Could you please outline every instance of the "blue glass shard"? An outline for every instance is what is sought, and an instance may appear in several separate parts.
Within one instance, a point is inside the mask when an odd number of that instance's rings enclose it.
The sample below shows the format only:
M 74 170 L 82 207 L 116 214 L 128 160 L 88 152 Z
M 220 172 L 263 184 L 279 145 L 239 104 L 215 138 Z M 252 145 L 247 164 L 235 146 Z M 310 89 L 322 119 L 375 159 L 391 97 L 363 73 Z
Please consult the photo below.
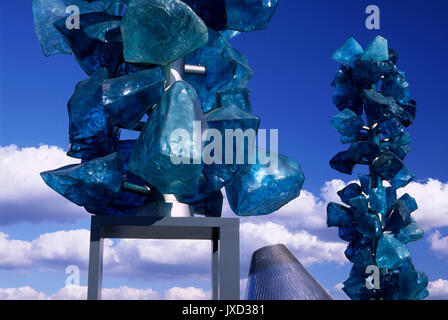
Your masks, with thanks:
M 398 173 L 402 169 L 404 165 L 400 158 L 397 157 L 394 153 L 390 152 L 384 152 L 377 158 L 373 162 L 371 166 L 373 172 L 384 180 L 391 181 Z
M 41 175 L 46 184 L 63 196 L 74 203 L 80 206 L 86 206 L 98 208 L 106 208 L 119 193 L 122 186 L 122 176 L 124 172 L 123 160 L 119 154 L 115 153 L 110 155 L 80 164 L 71 165 L 50 171 L 42 172 Z
M 190 6 L 193 10 L 205 23 L 209 27 L 217 31 L 225 30 L 227 25 L 227 17 L 225 0 L 209 0 L 205 1 L 201 0 L 181 0 Z
M 397 209 L 399 213 L 403 218 L 403 219 L 407 219 L 410 215 L 413 212 L 418 209 L 418 206 L 414 198 L 410 196 L 410 195 L 406 193 L 395 202 L 394 204 Z
M 357 59 L 363 52 L 363 50 L 360 44 L 352 37 L 351 37 L 332 55 L 332 59 L 343 64 L 352 64 L 356 58 Z
M 344 287 L 341 289 L 353 300 L 368 300 L 373 299 L 374 295 L 374 294 L 373 290 L 368 290 L 366 286 L 366 281 L 364 278 L 360 277 L 350 277 L 345 281 L 344 282 Z
M 379 130 L 380 132 L 383 136 L 385 138 L 393 139 L 404 134 L 404 128 L 403 126 L 397 119 L 393 118 L 380 123 L 379 126 Z
M 351 261 L 354 256 L 361 250 L 367 247 L 368 247 L 368 242 L 370 242 L 370 240 L 364 237 L 361 237 L 361 238 L 351 242 L 349 244 L 344 252 L 344 255 Z M 354 266 L 352 270 L 354 272 L 356 272 L 356 274 L 360 275 L 364 274 L 364 270 L 360 270 Z M 370 255 L 366 255 L 367 257 Z
M 362 193 L 360 196 L 350 199 L 349 202 L 350 205 L 353 209 L 354 214 L 357 219 L 368 214 L 369 212 L 368 204 L 368 200 Z
M 397 72 L 387 75 L 383 79 L 383 83 L 381 89 L 382 94 L 386 96 L 390 96 L 396 99 L 400 98 L 407 90 L 410 84 L 406 80 L 403 72 L 397 71 Z
M 208 38 L 208 33 L 207 28 L 203 21 L 196 15 L 190 7 L 180 0 L 135 0 L 130 3 L 122 20 L 121 27 L 123 38 L 125 61 L 135 63 L 166 65 L 207 44 Z
M 356 183 L 351 183 L 341 190 L 337 192 L 338 196 L 340 197 L 341 201 L 347 204 L 349 204 L 350 199 L 354 198 L 360 195 L 361 195 L 362 191 L 361 187 Z
M 400 231 L 396 236 L 397 239 L 406 244 L 410 242 L 416 241 L 422 239 L 424 236 L 424 232 L 412 218 L 410 219 L 414 222 L 412 222 L 408 225 L 400 230 Z
M 352 160 L 348 151 L 342 151 L 344 152 L 340 152 L 333 157 L 329 162 L 331 167 L 336 170 L 342 173 L 351 175 L 356 164 L 356 162 Z
M 233 88 L 222 91 L 216 92 L 216 100 L 213 109 L 216 109 L 226 107 L 232 105 L 236 106 L 248 113 L 251 113 L 252 108 L 250 100 L 250 90 L 247 88 Z
M 225 0 L 226 4 L 227 18 L 227 26 L 229 29 L 248 32 L 258 30 L 266 29 L 273 15 L 274 15 L 278 5 L 278 0 Z
M 369 194 L 369 191 L 371 187 L 371 177 L 368 175 L 359 174 L 358 176 L 360 181 L 361 187 L 363 191 L 365 194 Z
M 386 39 L 380 36 L 377 36 L 368 46 L 361 58 L 364 61 L 375 62 L 379 62 L 389 60 L 389 56 L 388 43 Z
M 227 31 L 220 32 L 221 37 L 222 37 L 228 41 L 236 37 L 241 34 L 239 31 L 233 30 L 225 30 Z
M 410 171 L 407 167 L 403 167 L 395 176 L 392 180 L 391 183 L 392 187 L 396 189 L 404 187 L 414 180 L 415 176 L 415 174 Z
M 380 213 L 384 216 L 386 214 L 387 210 L 387 201 L 386 188 L 381 186 L 382 187 L 375 188 L 371 188 L 369 194 L 369 204 L 371 209 L 375 212 Z
M 33 0 L 33 4 L 32 8 L 34 17 L 34 28 L 43 50 L 44 54 L 48 56 L 55 54 L 71 54 L 71 50 L 64 38 L 56 29 L 53 24 L 57 21 L 63 18 L 65 19 L 72 14 L 65 12 L 69 6 L 74 5 L 78 7 L 81 14 L 92 12 L 100 12 L 104 10 L 104 4 L 100 2 L 96 3 L 90 3 L 80 0 Z
M 387 187 L 386 190 L 387 207 L 386 212 L 390 213 L 389 212 L 393 209 L 394 204 L 397 199 L 397 197 L 396 188 L 392 187 Z
M 338 114 L 333 117 L 330 123 L 341 135 L 349 137 L 354 136 L 359 133 L 359 132 L 363 127 L 364 123 L 361 117 L 352 111 L 350 109 L 346 108 Z
M 327 227 L 351 227 L 353 223 L 353 213 L 351 209 L 336 203 L 330 202 L 327 207 Z
M 359 249 L 355 251 L 350 260 L 353 264 L 354 268 L 358 270 L 358 272 L 362 274 L 363 272 L 365 273 L 367 267 L 375 264 L 372 251 L 370 247 L 366 246 L 366 247 L 359 248 Z
M 405 244 L 396 239 L 393 234 L 388 234 L 384 233 L 381 237 L 378 242 L 376 253 L 376 261 L 379 268 L 383 268 L 392 270 L 398 268 L 401 264 L 410 259 L 410 255 L 408 249 Z
M 89 160 L 109 154 L 112 152 L 119 139 L 119 129 L 113 125 L 114 123 L 108 114 L 101 106 L 101 92 L 102 84 L 108 77 L 107 69 L 99 69 L 92 77 L 77 84 L 75 92 L 68 103 L 69 120 L 70 122 L 69 131 L 70 145 L 67 154 L 72 157 Z
M 206 137 L 207 141 L 213 140 L 206 144 L 203 151 L 205 164 L 203 172 L 209 182 L 214 190 L 219 190 L 232 179 L 236 178 L 247 172 L 256 158 L 255 153 L 255 145 L 257 133 L 260 121 L 259 117 L 246 112 L 234 105 L 229 106 L 215 110 L 207 114 L 206 118 L 209 129 L 214 129 L 218 131 L 207 131 L 214 134 Z M 228 135 L 228 130 L 232 130 L 233 134 Z M 231 154 L 229 150 L 233 151 Z
M 372 239 L 378 239 L 382 234 L 382 224 L 379 218 L 376 214 L 370 213 L 363 215 L 359 217 L 357 229 L 360 232 L 366 237 Z
M 428 283 L 428 278 L 425 273 L 412 270 L 400 272 L 399 277 L 400 299 L 403 300 L 420 300 L 424 299 L 428 297 L 429 293 L 427 289 Z
M 355 228 L 357 227 L 339 227 L 338 232 L 339 237 L 343 240 L 349 242 L 355 241 L 362 237 L 362 234 Z
M 410 216 L 406 216 L 404 217 L 400 214 L 398 210 L 394 209 L 392 212 L 386 219 L 386 230 L 390 231 L 396 234 L 400 232 L 400 230 L 412 223 L 412 220 Z
M 253 73 L 248 64 L 247 58 L 236 50 L 227 45 L 223 46 L 207 45 L 186 56 L 185 63 L 193 65 L 204 65 L 207 71 L 206 75 L 198 75 L 186 74 L 185 79 L 197 89 L 204 113 L 211 111 L 215 102 L 217 92 L 235 88 L 245 88 Z
M 252 165 L 250 170 L 239 178 L 233 179 L 230 183 L 226 185 L 226 192 L 230 206 L 233 212 L 240 216 L 265 215 L 276 211 L 289 202 L 299 196 L 305 178 L 299 165 L 293 160 L 283 155 L 277 154 L 257 148 L 257 163 Z
M 197 190 L 203 167 L 201 153 L 203 146 L 202 142 L 198 142 L 206 129 L 207 125 L 199 103 L 195 89 L 186 82 L 178 80 L 163 94 L 161 102 L 151 114 L 142 131 L 137 141 L 129 163 L 129 170 L 148 182 L 163 194 L 172 194 L 181 195 L 190 194 Z
M 108 69 L 109 74 L 113 75 L 115 70 L 121 61 L 122 51 L 122 46 L 120 30 L 116 25 L 119 21 L 120 17 L 113 16 L 103 12 L 96 12 L 80 15 L 80 29 L 67 29 L 66 24 L 66 19 L 60 19 L 54 23 L 55 28 L 64 36 L 71 49 L 74 56 L 81 67 L 89 76 L 93 75 L 97 70 L 104 67 Z M 90 27 L 90 34 L 95 35 L 94 29 L 96 28 L 99 33 L 104 33 L 105 40 L 101 40 L 96 38 L 90 38 L 85 30 Z
M 102 86 L 102 99 L 103 107 L 108 113 L 118 126 L 122 128 L 131 129 L 138 123 L 146 112 L 155 104 L 159 102 L 164 88 L 165 78 L 160 68 L 153 68 L 155 69 L 146 70 L 127 75 L 117 78 L 105 80 Z
M 362 141 L 358 142 L 352 143 L 348 151 L 348 156 L 356 163 L 362 163 L 366 161 L 370 163 L 371 162 L 376 158 L 378 157 L 379 153 L 379 147 L 375 144 L 368 141 Z

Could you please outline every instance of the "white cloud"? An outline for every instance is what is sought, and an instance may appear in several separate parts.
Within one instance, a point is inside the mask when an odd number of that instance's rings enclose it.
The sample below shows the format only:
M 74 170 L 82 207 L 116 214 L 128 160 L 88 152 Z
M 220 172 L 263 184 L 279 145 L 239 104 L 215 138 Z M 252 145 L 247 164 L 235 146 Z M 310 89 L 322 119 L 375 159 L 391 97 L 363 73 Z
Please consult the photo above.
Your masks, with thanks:
M 0 232 L 0 268 L 11 269 L 18 267 L 28 267 L 32 265 L 32 260 L 29 259 L 31 248 L 31 243 L 26 241 L 16 240 L 10 240 L 8 235 L 4 233 Z
M 117 288 L 104 288 L 102 291 L 102 300 L 151 300 L 160 299 L 160 294 L 152 289 L 151 288 L 145 289 L 139 289 L 133 288 L 126 286 L 121 286 Z M 51 296 L 51 299 L 56 300 L 85 300 L 87 297 L 87 286 L 66 286 Z
M 24 286 L 26 287 L 12 288 L 0 288 L 0 300 L 45 300 L 49 299 L 45 293 L 36 291 L 36 290 L 28 286 Z
M 429 295 L 429 299 L 448 299 L 448 280 L 440 279 L 434 281 L 430 281 L 428 285 Z
M 197 288 L 193 287 L 182 288 L 180 287 L 174 287 L 165 291 L 164 296 L 166 300 L 210 300 L 211 298 L 211 292 L 209 291 L 205 291 L 202 289 Z
M 62 149 L 54 146 L 41 145 L 37 148 L 33 147 L 27 148 L 18 148 L 15 144 L 5 147 L 0 146 L 0 179 L 3 183 L 0 186 L 0 212 L 1 214 L 0 225 L 8 225 L 24 221 L 37 223 L 43 221 L 72 222 L 82 217 L 85 211 L 67 200 L 48 187 L 40 177 L 40 172 L 55 169 L 70 164 L 79 163 L 79 160 L 69 158 Z
M 440 232 L 441 231 L 436 230 L 435 232 L 431 234 L 428 238 L 429 243 L 430 242 L 431 246 L 430 248 L 438 254 L 442 256 L 448 256 L 448 236 L 444 237 L 443 238 Z

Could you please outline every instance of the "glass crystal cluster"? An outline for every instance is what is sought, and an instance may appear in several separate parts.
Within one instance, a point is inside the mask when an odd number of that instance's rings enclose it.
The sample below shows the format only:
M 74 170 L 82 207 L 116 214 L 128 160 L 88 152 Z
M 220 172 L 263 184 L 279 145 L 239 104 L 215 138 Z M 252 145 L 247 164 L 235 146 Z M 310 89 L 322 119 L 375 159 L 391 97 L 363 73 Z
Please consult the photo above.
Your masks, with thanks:
M 252 75 L 247 58 L 228 43 L 238 33 L 266 29 L 277 7 L 278 0 L 33 0 L 35 30 L 45 55 L 71 54 L 89 78 L 78 83 L 68 103 L 70 145 L 67 155 L 81 160 L 81 163 L 41 173 L 43 180 L 58 193 L 94 214 L 117 215 L 132 215 L 149 199 L 148 194 L 174 194 L 179 201 L 193 206 L 196 213 L 208 216 L 221 216 L 223 201 L 222 188 L 226 188 L 231 207 L 237 215 L 260 215 L 272 213 L 299 195 L 304 179 L 300 166 L 288 157 L 279 155 L 278 168 L 273 172 L 262 162 L 229 164 L 223 162 L 207 164 L 203 161 L 203 153 L 213 141 L 202 141 L 199 145 L 184 141 L 171 141 L 170 134 L 176 130 L 182 130 L 195 139 L 211 128 L 225 136 L 226 129 L 243 130 L 251 129 L 257 132 L 260 120 L 252 111 L 247 85 Z M 141 132 L 137 140 L 120 140 L 120 130 L 132 130 Z M 246 155 L 253 140 L 240 146 L 237 143 L 233 152 L 243 151 Z M 189 161 L 178 164 L 172 161 L 173 157 Z M 197 71 L 188 72 L 187 65 Z M 79 15 L 74 13 L 73 8 L 79 9 Z
M 369 166 L 369 174 L 359 174 L 359 183 L 351 183 L 337 193 L 344 204 L 330 203 L 327 208 L 327 226 L 339 228 L 339 237 L 349 243 L 344 255 L 353 263 L 349 278 L 344 283 L 343 291 L 352 299 L 361 300 L 384 299 L 425 299 L 428 295 L 428 279 L 425 273 L 415 270 L 406 244 L 423 238 L 423 230 L 419 228 L 411 215 L 417 208 L 417 202 L 408 193 L 397 198 L 397 189 L 404 187 L 414 179 L 415 175 L 404 165 L 403 161 L 409 151 L 410 138 L 405 129 L 413 123 L 416 113 L 416 102 L 411 99 L 407 82 L 404 73 L 397 68 L 397 52 L 389 48 L 386 40 L 379 35 L 369 45 L 365 51 L 354 38 L 348 39 L 342 47 L 334 53 L 333 59 L 342 64 L 332 84 L 334 91 L 333 102 L 341 112 L 331 119 L 331 124 L 341 135 L 341 142 L 349 145 L 348 149 L 335 155 L 330 162 L 331 167 L 344 174 L 352 174 L 354 168 L 357 164 Z M 380 283 L 371 289 L 367 288 L 366 279 L 371 275 L 366 272 L 366 267 L 374 265 L 380 269 Z

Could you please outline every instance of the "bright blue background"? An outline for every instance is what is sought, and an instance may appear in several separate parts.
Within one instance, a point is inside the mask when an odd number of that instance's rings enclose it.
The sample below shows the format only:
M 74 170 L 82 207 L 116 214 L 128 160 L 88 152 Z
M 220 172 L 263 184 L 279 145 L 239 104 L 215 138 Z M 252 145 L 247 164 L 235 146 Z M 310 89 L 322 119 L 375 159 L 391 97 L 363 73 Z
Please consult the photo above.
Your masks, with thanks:
M 250 83 L 253 111 L 261 117 L 261 128 L 279 129 L 280 152 L 291 156 L 301 164 L 306 176 L 305 188 L 317 195 L 324 182 L 336 178 L 351 179 L 331 169 L 327 163 L 333 155 L 345 148 L 339 141 L 339 134 L 329 126 L 329 119 L 338 112 L 331 102 L 332 90 L 330 84 L 339 65 L 329 57 L 347 38 L 353 36 L 365 47 L 378 33 L 389 40 L 389 45 L 400 53 L 398 67 L 406 73 L 413 97 L 418 103 L 417 121 L 409 130 L 413 139 L 412 151 L 406 160 L 407 165 L 416 173 L 418 179 L 436 178 L 444 182 L 448 181 L 447 160 L 448 156 L 446 123 L 448 118 L 447 91 L 447 61 L 448 1 L 387 0 L 365 1 L 341 0 L 337 1 L 323 0 L 304 1 L 282 0 L 268 30 L 241 35 L 232 41 L 233 46 L 246 55 L 255 74 Z M 68 141 L 68 122 L 66 104 L 73 92 L 75 84 L 86 77 L 71 56 L 58 55 L 50 58 L 44 57 L 34 32 L 30 0 L 4 1 L 0 1 L 0 145 L 36 146 L 41 143 L 66 148 Z M 411 246 L 418 269 L 425 270 L 432 279 L 447 277 L 446 266 L 435 258 L 426 259 L 427 243 L 423 242 Z M 366 30 L 364 9 L 370 4 L 377 4 L 381 10 L 381 30 Z M 320 266 L 314 266 L 312 272 L 320 274 L 323 284 L 334 285 L 335 276 L 341 281 L 347 276 L 348 266 L 329 274 Z M 18 236 L 20 232 L 17 226 L 5 231 Z M 22 238 L 29 238 L 23 233 Z

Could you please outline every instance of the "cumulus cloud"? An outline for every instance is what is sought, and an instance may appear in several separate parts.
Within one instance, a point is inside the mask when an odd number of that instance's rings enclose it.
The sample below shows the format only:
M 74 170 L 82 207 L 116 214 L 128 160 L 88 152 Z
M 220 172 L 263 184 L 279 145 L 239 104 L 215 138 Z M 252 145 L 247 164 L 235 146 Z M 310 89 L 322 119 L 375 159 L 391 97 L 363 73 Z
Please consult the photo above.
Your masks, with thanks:
M 26 287 L 12 288 L 0 288 L 0 300 L 46 300 L 50 299 L 45 293 L 36 291 L 36 290 L 28 286 L 24 286 Z
M 431 250 L 435 251 L 437 255 L 444 256 L 448 256 L 448 236 L 442 237 L 440 231 L 436 230 L 435 232 L 431 234 L 428 238 L 429 243 L 430 241 L 431 247 L 430 245 Z
M 164 292 L 164 296 L 166 300 L 210 300 L 211 298 L 211 292 L 209 291 L 204 291 L 203 289 L 192 287 L 183 288 L 179 287 L 174 287 L 170 289 L 169 289 Z
M 3 183 L 0 184 L 0 225 L 9 225 L 23 221 L 36 223 L 44 221 L 63 222 L 73 222 L 85 215 L 85 211 L 62 197 L 48 187 L 40 177 L 40 172 L 55 169 L 69 164 L 78 163 L 79 161 L 69 158 L 62 149 L 54 146 L 42 145 L 37 148 L 33 147 L 27 148 L 18 148 L 15 144 L 5 147 L 0 146 L 0 179 Z
M 448 280 L 440 279 L 434 281 L 430 281 L 428 285 L 429 295 L 429 299 L 448 299 Z

